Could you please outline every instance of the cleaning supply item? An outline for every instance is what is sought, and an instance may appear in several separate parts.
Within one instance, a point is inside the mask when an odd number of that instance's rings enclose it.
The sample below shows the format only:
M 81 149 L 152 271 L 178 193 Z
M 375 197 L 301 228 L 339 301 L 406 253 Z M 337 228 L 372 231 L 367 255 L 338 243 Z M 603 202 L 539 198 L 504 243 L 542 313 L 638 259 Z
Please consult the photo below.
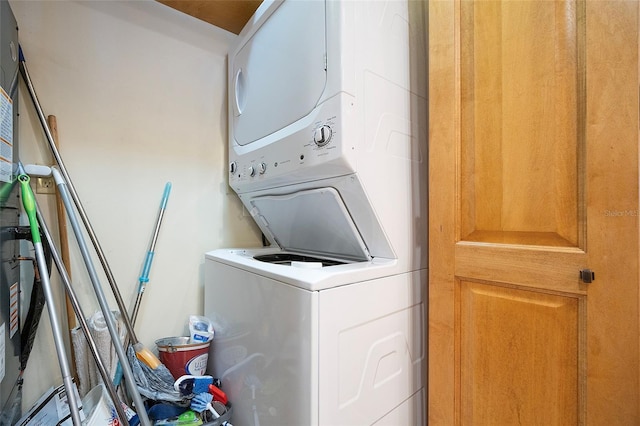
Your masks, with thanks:
M 53 259 L 59 271 L 75 313 L 81 324 L 94 359 L 112 400 L 118 400 L 115 387 L 111 382 L 112 374 L 106 370 L 105 364 L 101 358 L 97 346 L 84 315 L 75 296 L 68 273 L 64 264 L 52 241 L 50 234 L 36 204 L 36 212 L 43 231 L 49 244 Z M 26 174 L 26 170 L 39 176 L 46 176 L 53 175 L 60 196 L 67 211 L 69 220 L 73 228 L 90 277 L 103 314 L 108 307 L 97 278 L 93 265 L 88 257 L 89 255 L 73 209 L 70 204 L 69 197 L 64 179 L 56 169 L 44 166 L 23 165 L 19 163 L 20 174 Z M 126 360 L 121 343 L 121 336 L 115 326 L 112 312 L 108 311 L 108 315 L 104 315 L 104 320 L 119 358 L 124 355 Z M 136 387 L 130 367 L 127 380 L 136 407 L 144 406 Z M 127 425 L 127 420 L 119 404 L 115 407 L 122 424 Z M 141 415 L 144 425 L 149 423 L 145 413 L 143 409 Z
M 68 240 L 67 223 L 64 213 L 64 206 L 59 194 L 56 193 L 56 203 L 58 238 L 61 256 L 67 271 L 71 270 L 71 265 Z M 72 308 L 72 303 L 67 295 L 65 301 L 66 315 L 69 340 L 72 338 L 72 331 L 76 326 L 78 322 Z M 58 125 L 56 116 L 52 115 L 47 115 L 47 122 L 51 130 L 55 145 L 60 148 L 60 139 L 58 133 Z M 72 373 L 73 377 L 80 377 L 74 368 L 76 363 L 74 351 L 70 359 L 72 366 Z
M 188 410 L 176 417 L 156 421 L 153 425 L 172 426 L 196 426 L 204 424 L 202 420 L 193 410 Z
M 166 366 L 173 376 L 175 380 L 186 374 L 196 376 L 204 375 L 207 367 L 210 342 L 204 342 L 193 344 L 189 343 L 190 339 L 187 335 L 178 337 L 169 337 L 156 340 L 156 345 L 158 349 L 161 362 Z
M 185 407 L 189 406 L 189 400 L 174 389 L 173 385 L 175 380 L 170 371 L 163 365 L 153 370 L 147 365 L 138 359 L 132 346 L 127 347 L 127 354 L 137 387 L 139 392 L 150 400 L 170 402 Z
M 83 405 L 83 409 L 85 412 L 86 418 L 84 422 L 84 426 L 99 426 L 107 424 L 112 424 L 118 420 L 115 414 L 115 407 L 112 402 L 108 397 L 104 385 L 100 384 L 95 387 L 90 391 L 85 396 L 82 400 Z
M 171 188 L 171 182 L 166 182 L 163 195 L 161 202 L 160 208 L 156 222 L 153 235 L 145 260 L 139 281 L 138 291 L 132 311 L 130 320 L 132 328 L 134 327 L 144 291 L 149 280 L 149 274 L 155 251 L 155 246 L 166 207 Z M 152 359 L 145 351 L 145 357 L 139 359 L 144 362 L 150 367 L 155 370 L 161 361 L 152 354 Z M 122 368 L 118 363 L 116 371 L 114 382 L 119 384 L 122 376 Z M 129 335 L 124 340 L 126 348 L 129 342 Z
M 155 247 L 159 232 L 171 189 L 171 182 L 166 182 L 156 222 L 152 239 L 146 256 L 141 275 L 139 278 L 138 292 L 131 315 L 131 323 L 134 327 L 136 321 L 138 312 L 142 297 L 149 279 L 149 274 L 155 251 Z
M 66 183 L 57 169 L 53 166 L 51 170 L 59 192 L 64 204 L 67 215 L 75 236 L 100 308 L 104 315 L 104 319 L 119 360 L 122 367 L 124 376 L 128 386 L 128 390 L 133 400 L 134 405 L 138 412 L 141 423 L 146 426 L 149 422 L 144 409 L 144 404 L 140 396 L 140 393 L 136 386 L 135 380 L 118 332 L 113 315 L 109 307 L 103 290 L 85 241 L 84 236 L 70 201 Z M 152 357 L 156 357 L 143 346 L 141 350 L 135 343 L 131 346 L 136 350 L 136 357 L 141 352 L 143 358 L 147 357 L 146 352 Z M 125 325 L 128 323 L 128 315 L 120 315 Z M 136 342 L 136 337 L 129 332 L 133 342 Z M 126 331 L 130 331 L 128 326 Z
M 220 414 L 212 407 L 213 396 L 207 392 L 202 393 L 198 394 L 191 400 L 191 406 L 190 404 L 191 409 L 199 413 L 201 413 L 206 410 L 208 410 L 213 414 L 215 418 L 219 418 Z
M 214 330 L 212 322 L 207 318 L 203 316 L 190 315 L 189 319 L 190 339 L 190 343 L 196 343 L 207 342 L 212 340 L 214 336 Z
M 177 417 L 185 412 L 189 409 L 188 405 L 185 407 L 179 406 L 172 403 L 164 402 L 160 400 L 150 406 L 147 410 L 148 416 L 150 420 L 154 422 L 165 419 Z
M 36 212 L 41 231 L 45 240 L 48 244 L 52 259 L 57 268 L 73 310 L 77 318 L 84 335 L 86 342 L 107 390 L 112 401 L 118 401 L 119 397 L 116 392 L 115 386 L 111 383 L 110 378 L 103 361 L 100 357 L 95 340 L 92 336 L 84 313 L 71 283 L 71 279 L 67 271 L 62 258 L 56 247 L 53 243 L 53 239 L 37 203 L 36 204 Z M 120 404 L 116 404 L 116 409 L 120 423 L 124 426 L 136 426 L 134 421 L 127 422 L 128 416 Z M 23 173 L 25 168 L 20 162 L 18 166 L 20 173 Z
M 180 392 L 181 395 L 186 396 L 193 394 L 197 394 L 201 393 L 208 392 L 210 384 L 211 386 L 214 380 L 212 376 L 205 375 L 201 376 L 188 375 L 184 375 L 175 380 L 174 387 L 176 391 Z
M 218 401 L 213 400 L 213 396 L 206 392 L 196 395 L 191 401 L 190 409 L 196 412 L 201 413 L 203 420 L 208 423 L 212 421 L 216 421 L 216 425 L 220 424 L 223 425 L 232 426 L 228 421 L 231 416 L 231 411 L 227 407 L 227 406 Z
M 64 342 L 58 317 L 55 301 L 49 279 L 48 269 L 41 241 L 37 218 L 35 197 L 30 186 L 30 177 L 25 174 L 19 174 L 18 179 L 21 186 L 21 192 L 24 209 L 27 215 L 32 235 L 32 240 L 35 252 L 50 320 L 56 350 L 63 380 L 67 395 L 75 395 L 73 382 L 65 350 Z M 69 408 L 74 425 L 80 425 L 81 421 L 80 412 L 78 403 L 74 397 L 68 397 Z
M 214 400 L 219 401 L 223 404 L 227 405 L 228 401 L 228 398 L 226 394 L 219 387 L 214 384 L 210 384 L 208 387 L 208 391 L 212 394 Z

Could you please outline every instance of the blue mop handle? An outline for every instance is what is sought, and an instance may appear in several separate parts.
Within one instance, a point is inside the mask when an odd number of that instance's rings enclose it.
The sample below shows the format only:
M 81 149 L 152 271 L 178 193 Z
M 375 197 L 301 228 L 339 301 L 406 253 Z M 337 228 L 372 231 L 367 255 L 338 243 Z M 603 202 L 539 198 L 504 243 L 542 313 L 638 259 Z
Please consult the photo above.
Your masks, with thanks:
M 171 183 L 167 181 L 164 191 L 160 206 L 153 237 L 145 260 L 139 282 L 138 293 L 137 293 L 130 319 L 132 326 L 135 324 L 142 297 L 146 284 L 149 280 L 149 274 L 154 254 L 154 251 L 160 227 L 168 199 L 171 188 Z M 114 385 L 119 386 L 122 378 L 122 366 L 118 362 L 114 378 Z
M 171 189 L 171 183 L 167 181 L 164 191 L 154 233 L 151 244 L 146 256 L 141 275 L 139 278 L 139 294 L 144 290 L 144 284 L 149 281 L 149 274 L 154 255 L 155 246 L 158 236 L 160 227 L 169 196 Z
M 148 251 L 145 260 L 142 272 L 140 278 L 139 276 L 139 281 L 140 285 L 141 285 L 148 282 L 149 280 L 149 273 L 151 266 L 154 254 L 154 252 L 152 251 Z

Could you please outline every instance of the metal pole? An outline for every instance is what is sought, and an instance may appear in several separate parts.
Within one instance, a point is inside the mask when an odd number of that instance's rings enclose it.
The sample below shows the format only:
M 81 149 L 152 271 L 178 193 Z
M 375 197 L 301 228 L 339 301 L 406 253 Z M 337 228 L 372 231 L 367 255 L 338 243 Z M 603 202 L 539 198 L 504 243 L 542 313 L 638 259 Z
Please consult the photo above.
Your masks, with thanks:
M 67 187 L 94 247 L 108 280 L 126 329 L 131 341 L 135 344 L 138 340 L 130 321 L 127 311 L 108 263 L 85 211 L 57 148 L 44 114 L 37 97 L 33 84 L 29 75 L 22 49 L 19 48 L 19 64 L 20 72 L 26 85 L 52 153 L 59 167 Z M 122 348 L 119 338 L 115 338 L 114 343 L 124 374 L 129 386 L 129 390 L 141 422 L 145 426 L 150 425 L 140 394 L 136 387 L 128 360 Z M 111 312 L 107 307 L 107 312 L 103 312 L 108 328 L 112 321 L 110 317 Z M 74 210 L 67 207 L 69 214 Z M 78 229 L 77 236 L 83 234 Z M 91 262 L 88 252 L 87 259 Z M 103 297 L 102 289 L 98 286 Z M 117 332 L 111 336 L 117 336 Z
M 91 334 L 83 312 L 71 283 L 71 280 L 61 257 L 53 242 L 51 235 L 37 203 L 36 208 L 39 224 L 51 251 L 53 260 L 59 272 L 71 305 L 85 336 L 91 353 L 96 363 L 99 372 L 116 409 L 119 420 L 123 426 L 130 426 L 127 417 L 121 405 L 114 385 L 99 354 L 97 346 Z
M 79 409 L 75 395 L 73 382 L 68 362 L 64 345 L 64 340 L 58 318 L 58 316 L 49 278 L 48 270 L 42 245 L 36 215 L 35 202 L 35 198 L 29 185 L 30 179 L 28 175 L 24 174 L 18 176 L 22 189 L 23 205 L 28 217 L 32 234 L 32 240 L 35 252 L 43 290 L 50 319 L 54 342 L 61 371 L 63 382 L 66 390 L 68 402 L 72 420 L 75 426 L 81 426 L 81 421 Z
M 122 315 L 123 322 L 133 344 L 135 344 L 139 342 L 136 336 L 124 303 L 115 280 L 99 242 L 68 173 L 58 150 L 38 99 L 28 71 L 22 50 L 20 47 L 20 71 L 34 105 L 40 122 L 53 155 L 67 186 L 81 219 L 92 242 L 98 257 L 102 265 L 116 302 Z
M 70 201 L 66 184 L 56 168 L 52 168 L 52 172 L 62 199 L 66 208 L 68 217 L 74 233 L 98 301 L 101 309 L 115 349 L 118 356 L 129 391 L 132 398 L 141 423 L 145 426 L 150 425 L 146 411 L 139 392 L 136 386 L 134 377 L 128 359 L 121 342 L 119 336 L 116 326 L 94 266 L 78 221 Z M 127 317 L 126 310 L 121 317 Z
M 152 262 L 155 252 L 155 247 L 159 233 L 160 228 L 171 188 L 171 183 L 167 182 L 163 194 L 155 226 L 153 235 L 145 260 L 141 275 L 139 278 L 139 287 L 137 295 L 131 315 L 131 322 L 134 327 L 136 321 L 138 312 L 146 285 L 149 280 L 149 274 Z

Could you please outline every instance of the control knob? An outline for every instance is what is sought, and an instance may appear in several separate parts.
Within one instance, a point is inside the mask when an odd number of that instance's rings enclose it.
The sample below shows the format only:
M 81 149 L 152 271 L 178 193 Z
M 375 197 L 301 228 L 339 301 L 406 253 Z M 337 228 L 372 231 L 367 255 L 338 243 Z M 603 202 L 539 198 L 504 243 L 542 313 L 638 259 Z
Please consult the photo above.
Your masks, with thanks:
M 254 176 L 255 176 L 256 171 L 254 167 L 255 166 L 249 166 L 248 171 L 249 176 L 253 177 Z
M 266 163 L 262 162 L 258 165 L 258 170 L 259 174 L 264 174 L 266 171 L 267 166 Z
M 237 163 L 234 161 L 229 164 L 229 171 L 232 175 L 233 174 L 237 171 Z
M 328 125 L 323 125 L 315 129 L 313 137 L 314 142 L 319 148 L 325 145 L 331 140 L 332 134 L 332 128 Z

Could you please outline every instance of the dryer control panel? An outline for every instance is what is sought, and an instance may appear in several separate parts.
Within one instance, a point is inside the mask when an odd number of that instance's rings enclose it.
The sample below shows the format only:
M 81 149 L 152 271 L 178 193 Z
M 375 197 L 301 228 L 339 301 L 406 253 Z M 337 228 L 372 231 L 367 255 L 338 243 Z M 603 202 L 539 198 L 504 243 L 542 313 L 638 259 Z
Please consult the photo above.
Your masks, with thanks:
M 294 131 L 288 130 L 288 134 L 283 137 L 277 132 L 260 141 L 246 145 L 232 145 L 229 155 L 229 184 L 236 191 L 241 193 L 288 184 L 353 173 L 355 169 L 349 157 L 355 155 L 355 146 L 345 145 L 344 130 L 338 114 L 342 107 L 340 96 L 328 101 L 309 116 L 302 119 L 299 128 Z M 277 140 L 277 143 L 271 143 L 270 139 Z

